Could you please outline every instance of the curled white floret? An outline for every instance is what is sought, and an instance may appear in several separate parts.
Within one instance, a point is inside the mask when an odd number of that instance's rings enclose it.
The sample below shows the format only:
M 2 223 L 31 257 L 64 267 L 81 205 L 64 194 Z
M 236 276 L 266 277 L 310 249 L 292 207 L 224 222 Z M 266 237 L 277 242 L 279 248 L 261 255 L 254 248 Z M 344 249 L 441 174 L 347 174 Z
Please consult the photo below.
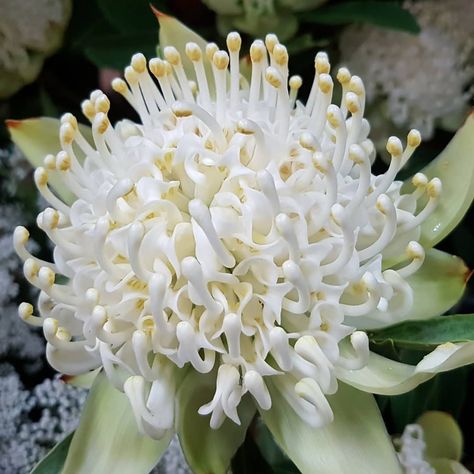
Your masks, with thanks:
M 35 180 L 42 195 L 52 205 L 38 216 L 38 224 L 55 244 L 54 265 L 31 256 L 25 248 L 29 233 L 22 227 L 15 232 L 15 249 L 24 260 L 26 278 L 41 290 L 38 317 L 31 306 L 20 306 L 20 317 L 44 328 L 49 361 L 59 371 L 74 374 L 102 366 L 113 384 L 129 395 L 140 429 L 157 438 L 173 425 L 173 402 L 182 369 L 216 374 L 215 396 L 198 411 L 210 417 L 211 427 L 218 428 L 227 417 L 240 424 L 238 409 L 242 397 L 248 393 L 263 411 L 273 404 L 267 384 L 271 376 L 296 412 L 311 425 L 319 426 L 332 421 L 332 411 L 325 397 L 337 390 L 336 368 L 361 369 L 368 361 L 368 339 L 358 320 L 394 322 L 409 310 L 413 295 L 405 279 L 421 266 L 425 254 L 417 241 L 420 224 L 435 207 L 441 189 L 440 182 L 416 174 L 413 194 L 400 195 L 401 183 L 393 179 L 419 143 L 417 131 L 410 132 L 405 146 L 394 136 L 386 144 L 392 161 L 384 175 L 376 176 L 370 171 L 375 151 L 368 137 L 369 126 L 363 117 L 365 94 L 362 80 L 344 68 L 336 75 L 343 89 L 341 105 L 330 104 L 334 85 L 326 53 L 315 55 L 315 76 L 306 106 L 296 98 L 302 78 L 289 76 L 287 50 L 273 34 L 251 45 L 252 76 L 248 87 L 240 82 L 238 54 L 242 43 L 237 33 L 230 33 L 227 52 L 210 43 L 203 52 L 196 43 L 187 43 L 184 57 L 173 47 L 163 48 L 164 59 L 134 55 L 123 79 L 114 79 L 113 86 L 137 111 L 141 123 L 122 121 L 113 126 L 107 116 L 111 103 L 101 91 L 94 91 L 81 107 L 92 125 L 94 145 L 88 144 L 71 113 L 61 117 L 61 153 L 46 156 L 43 168 L 36 169 Z M 61 177 L 77 198 L 71 205 L 60 200 L 49 187 L 49 174 Z M 382 257 L 399 257 L 400 269 L 382 271 Z M 348 336 L 353 350 L 341 356 L 338 344 Z

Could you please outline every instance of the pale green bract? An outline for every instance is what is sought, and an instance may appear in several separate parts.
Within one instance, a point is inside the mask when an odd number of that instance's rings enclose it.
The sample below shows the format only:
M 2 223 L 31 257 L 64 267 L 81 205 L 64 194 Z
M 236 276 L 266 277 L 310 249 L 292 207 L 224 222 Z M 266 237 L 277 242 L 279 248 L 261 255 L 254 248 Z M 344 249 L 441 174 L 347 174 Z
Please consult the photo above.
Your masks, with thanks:
M 377 177 L 370 172 L 375 153 L 363 115 L 365 96 L 362 80 L 342 67 L 336 75 L 343 91 L 341 105 L 331 104 L 333 85 L 326 53 L 316 54 L 314 82 L 306 105 L 296 99 L 302 78 L 288 76 L 288 53 L 274 34 L 251 45 L 252 73 L 248 89 L 239 82 L 240 35 L 232 32 L 227 38 L 228 52 L 205 42 L 174 19 L 160 14 L 163 59 L 134 55 L 123 80 L 115 79 L 112 85 L 136 110 L 142 123 L 122 121 L 113 126 L 108 121 L 109 99 L 97 90 L 81 105 L 93 128 L 84 130 L 70 113 L 59 120 L 59 143 L 52 136 L 46 119 L 10 123 L 11 136 L 33 163 L 44 162 L 35 172 L 36 186 L 51 206 L 38 215 L 37 223 L 55 243 L 54 262 L 41 261 L 27 251 L 28 230 L 20 226 L 13 235 L 16 251 L 24 260 L 25 277 L 41 290 L 36 317 L 32 306 L 23 302 L 18 312 L 25 321 L 44 328 L 49 363 L 57 370 L 86 380 L 89 371 L 101 369 L 65 462 L 67 472 L 113 471 L 117 459 L 132 472 L 148 472 L 176 429 L 189 464 L 197 472 L 225 473 L 257 409 L 278 442 L 303 473 L 318 472 L 397 472 L 401 471 L 371 393 L 398 394 L 411 389 L 439 372 L 474 362 L 473 342 L 440 345 L 415 367 L 395 362 L 370 352 L 365 328 L 387 326 L 413 317 L 435 316 L 456 302 L 465 287 L 465 269 L 461 261 L 437 251 L 426 253 L 418 242 L 424 222 L 437 211 L 445 167 L 436 178 L 419 173 L 413 178 L 414 191 L 404 195 L 395 176 L 421 141 L 415 129 L 408 134 L 406 147 L 394 136 L 386 144 L 392 161 L 386 173 Z M 461 138 L 474 127 L 471 117 L 446 152 L 456 150 L 458 163 L 473 158 L 469 142 Z M 456 192 L 463 200 L 455 219 L 467 210 L 464 176 L 461 172 L 449 198 L 454 203 Z M 442 281 L 446 289 L 436 300 L 426 302 L 428 293 Z M 435 274 L 445 260 L 452 260 L 453 276 Z M 123 421 L 109 438 L 102 427 L 117 423 L 118 412 Z M 132 462 L 138 444 L 145 451 L 138 462 Z M 350 453 L 351 463 L 341 463 L 338 452 Z M 413 313 L 413 302 L 431 314 Z M 68 277 L 65 284 L 56 283 L 56 273 Z M 313 463 L 308 446 L 318 450 Z M 141 438 L 137 431 L 159 441 Z

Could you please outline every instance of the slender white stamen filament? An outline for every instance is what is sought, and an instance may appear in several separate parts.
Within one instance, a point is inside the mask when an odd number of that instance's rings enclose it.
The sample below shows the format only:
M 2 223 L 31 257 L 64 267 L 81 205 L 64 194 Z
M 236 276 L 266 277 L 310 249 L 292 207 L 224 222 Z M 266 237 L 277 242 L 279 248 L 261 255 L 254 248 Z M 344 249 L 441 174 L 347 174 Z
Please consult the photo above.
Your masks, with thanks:
M 390 243 L 395 233 L 397 224 L 396 211 L 394 204 L 388 196 L 383 194 L 378 197 L 376 206 L 378 210 L 384 217 L 384 224 L 383 229 L 376 241 L 369 246 L 359 251 L 359 259 L 362 261 L 368 260 L 378 253 Z
M 403 159 L 402 156 L 402 150 L 403 150 L 401 142 L 397 137 L 390 137 L 387 142 L 386 150 L 390 153 L 391 157 L 389 168 L 383 176 L 381 181 L 370 195 L 367 201 L 369 205 L 374 203 L 379 195 L 386 192 L 393 181 L 396 175 L 401 168 Z
M 229 51 L 230 59 L 230 82 L 231 80 L 230 89 L 230 103 L 232 111 L 236 111 L 239 103 L 239 83 L 240 79 L 239 64 L 239 55 L 241 44 L 241 40 L 240 35 L 236 32 L 230 32 L 227 37 L 227 46 Z
M 289 97 L 290 103 L 290 109 L 293 109 L 295 105 L 297 98 L 298 91 L 302 85 L 302 80 L 300 76 L 292 76 L 289 81 L 290 93 Z
M 211 106 L 211 101 L 209 91 L 208 83 L 204 66 L 202 59 L 202 52 L 199 46 L 195 43 L 186 43 L 186 53 L 188 57 L 193 63 L 197 80 L 199 92 L 199 96 L 201 100 L 201 104 L 205 109 L 209 110 Z
M 397 269 L 398 274 L 403 278 L 407 278 L 416 272 L 422 265 L 424 261 L 425 257 L 425 253 L 423 247 L 417 242 L 411 241 L 408 245 L 406 249 L 406 256 L 412 261 L 401 269 Z
M 152 58 L 149 62 L 149 67 L 152 74 L 156 77 L 158 81 L 165 100 L 168 106 L 169 106 L 176 100 L 171 87 L 170 82 L 168 79 L 168 72 L 167 63 L 159 58 Z
M 429 199 L 425 207 L 411 220 L 407 223 L 401 225 L 399 230 L 402 232 L 406 232 L 418 226 L 433 212 L 437 205 L 438 200 L 441 193 L 441 181 L 437 178 L 433 178 L 428 184 L 426 189 Z
M 195 102 L 186 76 L 182 64 L 181 57 L 179 53 L 173 46 L 168 46 L 164 48 L 163 52 L 166 60 L 172 65 L 175 70 L 184 99 L 189 102 Z
M 252 63 L 252 70 L 247 113 L 250 117 L 255 111 L 260 94 L 261 80 L 264 68 L 264 63 L 263 61 L 266 56 L 265 44 L 260 40 L 255 40 L 252 44 L 250 50 L 250 55 Z
M 60 210 L 64 215 L 69 215 L 70 208 L 65 204 L 51 192 L 48 186 L 48 173 L 44 168 L 40 167 L 35 170 L 34 177 L 35 183 L 40 193 L 47 202 L 52 206 Z

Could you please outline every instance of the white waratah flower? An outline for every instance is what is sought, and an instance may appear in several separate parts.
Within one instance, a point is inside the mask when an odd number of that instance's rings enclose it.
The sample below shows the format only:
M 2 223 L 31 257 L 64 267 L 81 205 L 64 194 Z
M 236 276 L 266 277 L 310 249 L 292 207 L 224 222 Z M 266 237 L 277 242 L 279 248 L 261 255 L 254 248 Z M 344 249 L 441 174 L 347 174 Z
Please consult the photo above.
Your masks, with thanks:
M 474 77 L 474 4 L 469 0 L 452 0 L 441 2 L 427 0 L 418 2 L 405 2 L 405 6 L 414 14 L 422 29 L 418 35 L 368 26 L 351 26 L 341 35 L 340 46 L 343 63 L 364 77 L 367 91 L 368 103 L 374 106 L 370 116 L 378 139 L 382 140 L 387 130 L 414 127 L 418 128 L 424 139 L 432 138 L 436 124 L 446 125 L 455 130 L 462 121 L 473 93 L 472 84 Z
M 80 374 L 102 366 L 110 382 L 128 396 L 140 430 L 157 439 L 175 428 L 187 430 L 190 422 L 174 422 L 190 411 L 175 408 L 175 397 L 181 400 L 186 383 L 191 403 L 202 398 L 200 381 L 212 377 L 212 395 L 197 407 L 200 415 L 209 415 L 212 429 L 243 423 L 244 434 L 257 406 L 269 427 L 281 417 L 275 410 L 288 404 L 286 426 L 293 409 L 304 426 L 321 427 L 333 421 L 333 408 L 364 404 L 364 421 L 379 416 L 374 403 L 339 383 L 338 379 L 375 393 L 398 393 L 409 390 L 438 371 L 467 362 L 461 355 L 451 362 L 451 355 L 465 346 L 458 344 L 441 345 L 415 368 L 401 364 L 375 379 L 363 368 L 386 359 L 369 353 L 368 337 L 362 328 L 384 326 L 405 318 L 414 300 L 409 278 L 422 264 L 426 253 L 418 242 L 421 224 L 435 208 L 441 192 L 441 180 L 418 174 L 413 178 L 414 191 L 404 195 L 395 176 L 421 141 L 417 130 L 409 132 L 405 148 L 397 137 L 390 137 L 386 146 L 392 162 L 385 173 L 376 177 L 370 170 L 375 154 L 364 112 L 365 95 L 363 81 L 343 67 L 336 75 L 343 89 L 341 105 L 331 104 L 333 86 L 327 54 L 316 54 L 314 83 L 305 105 L 296 99 L 302 78 L 288 75 L 288 53 L 273 34 L 251 45 L 252 74 L 249 86 L 239 80 L 240 35 L 231 32 L 227 38 L 228 53 L 210 42 L 204 51 L 194 42 L 186 43 L 185 56 L 161 41 L 165 59 L 153 58 L 148 62 L 138 53 L 125 70 L 125 80 L 115 79 L 112 85 L 137 111 L 141 124 L 125 120 L 112 125 L 107 116 L 110 100 L 98 89 L 81 106 L 92 125 L 92 146 L 71 114 L 62 116 L 60 130 L 61 152 L 44 158 L 44 166 L 35 170 L 35 184 L 51 206 L 38 215 L 37 224 L 55 244 L 53 263 L 37 259 L 24 249 L 29 231 L 18 226 L 14 238 L 17 253 L 23 258 L 26 279 L 41 290 L 36 317 L 32 306 L 23 302 L 18 311 L 24 320 L 44 328 L 49 364 L 65 374 Z M 69 205 L 50 189 L 49 178 L 59 177 L 75 195 Z M 303 472 L 311 472 L 308 457 L 293 459 Z M 207 457 L 198 453 L 201 463 L 222 455 L 218 447 Z M 397 269 L 384 269 L 381 258 L 399 263 Z M 381 444 L 386 437 L 382 428 L 381 435 L 365 437 Z M 254 410 L 243 420 L 242 412 L 249 401 Z M 184 451 L 190 463 L 194 462 L 184 435 Z M 334 422 L 337 429 L 347 421 L 341 414 Z M 275 435 L 279 442 L 292 444 L 292 440 Z M 345 404 L 335 395 L 352 399 Z
M 34 80 L 40 72 L 44 59 L 58 48 L 61 43 L 63 35 L 71 13 L 71 0 L 1 0 L 0 5 L 0 98 L 8 97 L 24 85 Z

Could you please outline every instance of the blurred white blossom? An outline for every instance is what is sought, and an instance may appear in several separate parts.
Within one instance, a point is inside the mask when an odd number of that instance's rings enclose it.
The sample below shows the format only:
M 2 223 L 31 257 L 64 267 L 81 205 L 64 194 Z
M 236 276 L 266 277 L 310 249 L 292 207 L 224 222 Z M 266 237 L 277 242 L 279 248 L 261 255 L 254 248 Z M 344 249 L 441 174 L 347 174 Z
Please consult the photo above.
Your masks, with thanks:
M 14 93 L 24 85 L 34 80 L 40 72 L 44 59 L 55 51 L 61 43 L 64 31 L 69 19 L 71 11 L 71 0 L 1 0 L 0 5 L 0 98 L 7 97 Z
M 367 26 L 351 26 L 341 35 L 340 44 L 342 62 L 364 78 L 369 106 L 368 114 L 372 128 L 372 136 L 379 148 L 384 145 L 380 139 L 399 128 L 414 127 L 420 130 L 423 138 L 430 139 L 437 124 L 450 129 L 456 128 L 460 123 L 472 94 L 474 39 L 474 3 L 469 0 L 451 0 L 440 2 L 427 0 L 419 2 L 405 2 L 405 6 L 414 14 L 421 28 L 419 35 Z
M 434 474 L 436 472 L 424 458 L 424 455 L 426 447 L 423 430 L 421 426 L 417 424 L 411 424 L 406 426 L 402 435 L 398 441 L 400 445 L 399 455 L 399 459 L 403 467 L 406 474 Z

